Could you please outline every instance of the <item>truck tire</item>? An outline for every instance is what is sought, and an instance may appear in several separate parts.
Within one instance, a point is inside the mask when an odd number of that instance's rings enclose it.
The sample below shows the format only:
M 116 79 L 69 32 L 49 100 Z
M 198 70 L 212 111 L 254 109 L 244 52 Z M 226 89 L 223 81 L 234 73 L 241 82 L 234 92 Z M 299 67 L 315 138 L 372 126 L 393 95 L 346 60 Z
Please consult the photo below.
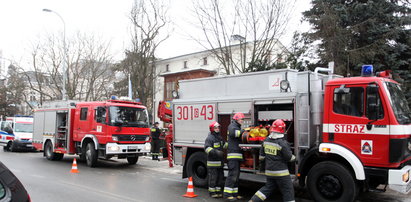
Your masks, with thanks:
M 86 161 L 86 157 L 85 154 L 79 154 L 79 161 L 84 162 Z
M 64 154 L 58 153 L 54 153 L 53 150 L 53 146 L 51 142 L 52 141 L 47 141 L 43 152 L 44 152 L 44 156 L 46 156 L 46 159 L 53 161 L 60 160 L 63 158 Z
M 194 152 L 196 153 L 192 154 L 188 160 L 186 168 L 186 172 L 188 176 L 193 178 L 193 182 L 195 186 L 200 187 L 207 187 L 208 185 L 208 173 L 206 164 L 207 156 L 205 152 Z
M 55 161 L 59 161 L 63 159 L 64 155 L 63 153 L 54 153 L 54 159 Z
M 339 202 L 350 202 L 355 200 L 359 191 L 358 186 L 354 177 L 350 171 L 346 167 L 339 163 L 331 161 L 326 161 L 317 164 L 311 168 L 308 174 L 307 181 L 307 186 L 310 193 L 314 200 L 315 201 L 324 202 L 328 201 Z
M 87 166 L 91 167 L 95 167 L 97 163 L 97 157 L 98 159 L 97 152 L 95 149 L 95 146 L 93 142 L 89 142 L 86 147 L 86 151 L 85 153 Z
M 127 157 L 128 164 L 131 165 L 135 165 L 137 162 L 139 157 L 136 155 L 135 156 L 129 157 Z

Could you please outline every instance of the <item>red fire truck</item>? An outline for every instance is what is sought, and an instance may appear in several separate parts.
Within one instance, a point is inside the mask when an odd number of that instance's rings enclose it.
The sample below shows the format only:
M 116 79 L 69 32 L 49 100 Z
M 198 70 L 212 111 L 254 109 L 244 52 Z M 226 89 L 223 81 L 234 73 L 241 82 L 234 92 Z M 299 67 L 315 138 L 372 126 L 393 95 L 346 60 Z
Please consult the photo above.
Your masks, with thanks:
M 79 154 L 81 160 L 85 160 L 88 166 L 92 167 L 96 166 L 97 158 L 103 158 L 108 159 L 115 156 L 119 158 L 127 158 L 128 164 L 136 164 L 139 156 L 149 152 L 150 148 L 149 139 L 150 130 L 147 109 L 141 103 L 125 100 L 116 100 L 112 100 L 97 102 L 81 102 L 59 101 L 48 103 L 41 108 L 36 110 L 34 114 L 34 129 L 33 144 L 37 150 L 43 150 L 46 158 L 50 160 L 61 160 L 64 154 Z
M 295 70 L 286 69 L 180 81 L 176 99 L 172 100 L 173 109 L 174 139 L 173 143 L 174 163 L 183 166 L 183 177 L 192 176 L 196 186 L 207 186 L 206 154 L 203 147 L 208 133 L 208 125 L 213 121 L 217 121 L 222 125 L 221 133 L 226 139 L 226 131 L 234 113 L 241 112 L 246 115 L 243 128 L 251 128 L 250 132 L 245 132 L 242 136 L 243 144 L 240 145 L 244 152 L 240 178 L 247 180 L 264 181 L 265 177 L 261 175 L 258 154 L 261 142 L 267 134 L 266 128 L 276 119 L 284 119 L 287 126 L 286 140 L 290 143 L 297 161 L 289 165 L 289 169 L 300 186 L 307 187 L 315 201 L 354 201 L 360 190 L 386 190 L 378 185 L 385 185 L 394 190 L 407 194 L 411 188 L 411 181 L 409 177 L 411 170 L 411 112 L 399 84 L 391 79 L 388 71 L 373 76 L 371 66 L 364 66 L 363 76 L 344 78 L 333 74 L 333 68 L 317 68 L 315 72 L 299 72 Z M 329 75 L 319 74 L 319 71 L 329 72 Z

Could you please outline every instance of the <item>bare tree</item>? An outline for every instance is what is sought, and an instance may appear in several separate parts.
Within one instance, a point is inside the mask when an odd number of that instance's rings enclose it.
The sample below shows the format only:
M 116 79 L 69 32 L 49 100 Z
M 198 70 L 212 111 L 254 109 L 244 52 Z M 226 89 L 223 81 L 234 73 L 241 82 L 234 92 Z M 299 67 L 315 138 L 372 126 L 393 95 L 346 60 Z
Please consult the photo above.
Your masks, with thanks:
M 47 100 L 54 100 L 62 98 L 63 72 L 62 66 L 65 61 L 67 66 L 67 76 L 66 87 L 68 99 L 79 100 L 99 100 L 109 96 L 112 85 L 112 70 L 111 56 L 109 53 L 109 44 L 95 37 L 79 33 L 73 38 L 68 40 L 67 45 L 67 59 L 64 61 L 65 54 L 63 44 L 61 38 L 52 35 L 47 37 L 45 41 L 41 40 L 33 45 L 31 66 L 31 70 L 23 70 L 26 80 L 30 89 L 39 95 L 38 101 L 40 105 Z
M 197 22 L 195 23 L 201 30 L 205 39 L 194 36 L 193 38 L 203 47 L 210 50 L 217 60 L 222 66 L 226 74 L 232 74 L 238 72 L 246 72 L 250 70 L 244 62 L 246 57 L 250 58 L 250 63 L 262 62 L 268 65 L 276 55 L 272 55 L 273 50 L 277 44 L 280 37 L 284 34 L 295 0 L 290 0 L 286 1 L 282 0 L 238 0 L 224 1 L 212 0 L 206 1 L 198 0 L 193 3 L 194 12 Z M 242 52 L 239 57 L 234 57 L 233 48 L 235 46 L 232 41 L 233 36 L 240 40 L 239 48 Z M 245 42 L 250 40 L 250 44 Z
M 160 31 L 167 29 L 167 26 L 170 21 L 167 16 L 167 5 L 164 1 L 150 0 L 135 0 L 129 16 L 132 23 L 131 41 L 132 45 L 131 48 L 125 51 L 126 57 L 119 65 L 117 70 L 122 72 L 125 76 L 124 80 L 116 83 L 116 88 L 119 93 L 126 94 L 127 90 L 126 86 L 129 74 L 132 82 L 133 94 L 132 96 L 139 98 L 144 105 L 151 109 L 153 105 L 153 99 L 154 90 L 153 86 L 156 75 L 155 66 L 155 53 L 157 48 L 164 40 L 168 38 L 168 34 L 161 35 Z

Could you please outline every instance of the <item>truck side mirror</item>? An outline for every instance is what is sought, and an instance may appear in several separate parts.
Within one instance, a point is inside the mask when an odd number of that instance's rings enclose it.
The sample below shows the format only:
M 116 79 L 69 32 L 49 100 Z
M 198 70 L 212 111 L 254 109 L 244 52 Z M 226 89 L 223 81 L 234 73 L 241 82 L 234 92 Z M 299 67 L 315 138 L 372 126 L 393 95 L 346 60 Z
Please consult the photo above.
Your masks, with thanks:
M 367 117 L 371 120 L 378 120 L 379 116 L 379 112 L 378 95 L 378 88 L 380 88 L 376 85 L 372 84 L 372 85 L 367 86 Z

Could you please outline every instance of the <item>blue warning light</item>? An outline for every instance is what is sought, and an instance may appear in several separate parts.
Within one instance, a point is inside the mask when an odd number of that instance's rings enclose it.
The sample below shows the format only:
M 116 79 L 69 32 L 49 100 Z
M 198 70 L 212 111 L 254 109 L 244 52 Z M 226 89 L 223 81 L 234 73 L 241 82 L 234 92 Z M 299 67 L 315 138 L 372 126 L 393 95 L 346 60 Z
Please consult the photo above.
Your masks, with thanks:
M 361 72 L 361 76 L 365 76 L 364 77 L 368 76 L 372 76 L 373 74 L 373 65 L 363 65 L 362 68 Z

